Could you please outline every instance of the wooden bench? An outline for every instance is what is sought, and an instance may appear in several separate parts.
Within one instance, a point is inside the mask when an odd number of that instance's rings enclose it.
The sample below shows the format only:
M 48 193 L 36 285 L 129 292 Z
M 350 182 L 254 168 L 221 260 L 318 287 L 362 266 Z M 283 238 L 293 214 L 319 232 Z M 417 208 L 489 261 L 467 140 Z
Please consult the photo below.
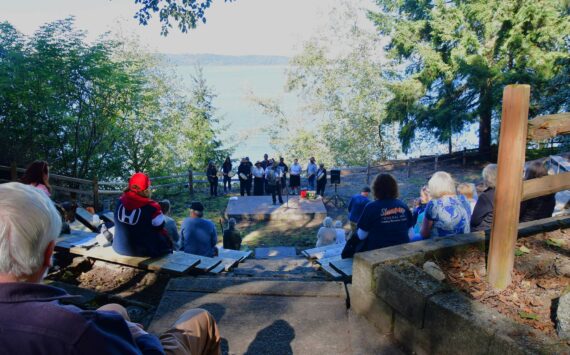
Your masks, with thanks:
M 317 259 L 328 258 L 336 256 L 340 256 L 345 245 L 333 244 L 329 245 L 323 247 L 313 248 L 302 251 L 302 254 L 311 259 Z
M 352 278 L 352 270 L 353 260 L 352 258 L 346 259 L 342 259 L 340 255 L 334 257 L 318 259 L 317 262 L 325 272 L 329 273 L 332 276 L 338 278 Z M 330 270 L 335 271 L 331 274 Z
M 94 232 L 98 232 L 98 226 L 94 225 L 93 222 L 93 216 L 90 212 L 85 209 L 81 207 L 78 207 L 75 212 L 76 221 L 77 220 L 83 224 L 88 228 Z

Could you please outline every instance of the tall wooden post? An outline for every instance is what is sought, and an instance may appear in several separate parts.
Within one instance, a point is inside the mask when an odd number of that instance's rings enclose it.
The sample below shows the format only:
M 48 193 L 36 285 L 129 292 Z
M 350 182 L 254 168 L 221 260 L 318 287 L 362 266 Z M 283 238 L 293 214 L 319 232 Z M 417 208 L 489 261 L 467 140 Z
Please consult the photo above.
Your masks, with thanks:
M 407 162 L 407 177 L 409 178 L 411 175 L 411 170 L 412 160 L 410 157 Z
M 16 181 L 18 180 L 17 171 L 17 165 L 15 161 L 12 161 L 10 164 L 10 175 L 11 181 Z
M 99 211 L 99 196 L 98 179 L 96 175 L 93 179 L 93 204 L 94 209 L 96 212 Z
M 464 146 L 462 154 L 462 167 L 465 167 L 466 165 L 466 149 Z
M 498 166 L 494 206 L 494 213 L 491 234 L 490 248 L 488 260 L 488 276 L 490 284 L 496 289 L 501 290 L 506 288 L 512 281 L 512 271 L 514 264 L 514 256 L 517 233 L 523 182 L 522 177 L 525 158 L 529 105 L 530 85 L 509 85 L 504 90 L 503 96 L 502 117 L 498 157 Z
M 368 162 L 367 167 L 367 180 L 366 184 L 369 185 L 370 183 L 370 162 Z
M 437 171 L 438 169 L 438 161 L 439 155 L 437 154 L 435 155 L 434 166 L 434 171 Z
M 190 168 L 188 171 L 188 187 L 190 194 L 192 194 L 194 193 L 193 184 L 193 172 Z

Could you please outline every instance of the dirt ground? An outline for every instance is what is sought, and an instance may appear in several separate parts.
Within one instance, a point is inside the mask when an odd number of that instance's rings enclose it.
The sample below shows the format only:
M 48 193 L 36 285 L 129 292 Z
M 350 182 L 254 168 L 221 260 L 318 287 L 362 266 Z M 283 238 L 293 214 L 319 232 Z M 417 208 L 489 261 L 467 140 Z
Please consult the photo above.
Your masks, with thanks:
M 554 321 L 558 298 L 564 293 L 569 291 L 570 285 L 570 229 L 565 229 L 519 239 L 517 243 L 515 266 L 512 283 L 506 290 L 499 292 L 493 290 L 486 280 L 485 257 L 485 252 L 477 248 L 473 248 L 459 256 L 455 256 L 447 260 L 435 260 L 446 274 L 448 282 L 465 293 L 470 297 L 490 307 L 507 316 L 516 322 L 526 324 L 551 336 L 556 336 L 555 325 Z

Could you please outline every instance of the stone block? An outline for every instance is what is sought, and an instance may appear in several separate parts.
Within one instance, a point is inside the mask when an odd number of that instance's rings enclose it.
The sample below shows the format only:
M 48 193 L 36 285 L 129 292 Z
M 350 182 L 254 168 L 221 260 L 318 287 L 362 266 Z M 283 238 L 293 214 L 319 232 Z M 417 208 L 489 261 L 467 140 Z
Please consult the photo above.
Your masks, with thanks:
M 352 282 L 353 288 L 363 289 L 363 291 L 372 292 L 373 274 L 373 270 L 374 266 L 369 261 L 367 258 L 363 258 L 361 253 L 355 255 L 353 265 L 353 271 Z
M 428 275 L 422 270 L 416 266 L 406 262 L 402 262 L 394 265 L 387 265 L 376 268 L 376 286 L 374 293 L 393 308 L 397 312 L 406 318 L 418 328 L 423 328 L 424 320 L 424 312 L 428 299 L 434 294 L 448 290 L 448 287 Z
M 410 352 L 419 355 L 425 355 L 434 354 L 430 350 L 430 335 L 428 330 L 424 329 L 420 329 L 410 322 L 407 318 L 396 312 L 395 311 L 394 317 L 393 334 L 393 338 Z
M 383 334 L 392 332 L 394 312 L 392 308 L 373 293 L 369 291 L 365 291 L 359 288 L 352 287 L 350 294 L 351 308 L 354 312 L 366 318 Z

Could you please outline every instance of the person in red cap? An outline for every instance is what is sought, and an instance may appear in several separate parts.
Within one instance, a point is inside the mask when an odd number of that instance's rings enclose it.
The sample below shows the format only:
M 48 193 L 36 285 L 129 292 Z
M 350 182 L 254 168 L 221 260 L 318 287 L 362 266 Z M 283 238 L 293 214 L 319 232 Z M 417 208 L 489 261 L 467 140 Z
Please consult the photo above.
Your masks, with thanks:
M 115 233 L 112 245 L 113 249 L 119 254 L 129 256 L 140 256 L 155 257 L 165 255 L 172 252 L 172 242 L 163 228 L 165 223 L 165 218 L 158 203 L 150 199 L 150 179 L 145 173 L 136 173 L 130 178 L 128 187 L 119 199 L 114 215 L 115 223 Z

